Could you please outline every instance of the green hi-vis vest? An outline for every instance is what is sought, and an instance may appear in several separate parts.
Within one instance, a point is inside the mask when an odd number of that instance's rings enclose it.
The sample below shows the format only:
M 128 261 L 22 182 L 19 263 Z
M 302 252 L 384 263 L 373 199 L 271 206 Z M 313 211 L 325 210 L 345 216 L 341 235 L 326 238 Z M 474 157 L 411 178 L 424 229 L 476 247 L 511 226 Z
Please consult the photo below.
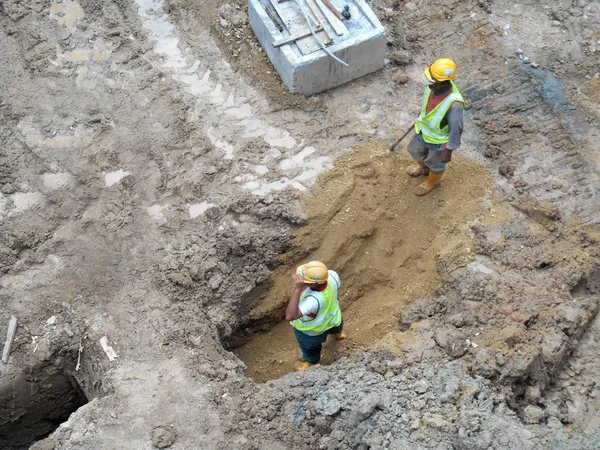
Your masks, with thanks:
M 425 142 L 432 144 L 443 144 L 448 142 L 449 136 L 449 126 L 447 125 L 442 129 L 440 129 L 440 124 L 451 106 L 456 101 L 461 101 L 464 105 L 464 100 L 460 92 L 452 80 L 450 81 L 452 88 L 451 93 L 427 115 L 427 105 L 432 91 L 427 87 L 425 88 L 422 111 L 415 124 L 415 130 L 417 134 L 421 133 Z
M 328 284 L 326 289 L 320 292 L 309 289 L 305 289 L 300 298 L 299 303 L 300 305 L 304 299 L 309 296 L 316 298 L 319 304 L 319 308 L 314 319 L 302 317 L 292 321 L 290 323 L 294 328 L 309 335 L 320 335 L 329 329 L 340 325 L 342 320 L 342 316 L 338 301 L 338 294 L 339 280 L 329 272 L 328 279 Z

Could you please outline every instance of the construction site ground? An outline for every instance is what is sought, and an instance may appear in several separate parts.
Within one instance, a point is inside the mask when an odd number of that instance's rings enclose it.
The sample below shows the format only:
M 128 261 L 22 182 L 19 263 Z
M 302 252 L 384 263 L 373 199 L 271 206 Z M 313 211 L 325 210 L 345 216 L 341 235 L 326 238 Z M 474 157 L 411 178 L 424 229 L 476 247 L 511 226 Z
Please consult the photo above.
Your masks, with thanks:
M 8 363 L 0 363 L 0 449 L 69 449 L 600 449 L 600 146 L 600 3 L 589 1 L 367 1 L 386 28 L 388 51 L 385 69 L 322 94 L 306 97 L 288 93 L 253 35 L 244 0 L 6 0 L 0 4 L 0 332 L 5 337 L 11 315 L 19 320 Z M 464 135 L 439 188 L 422 198 L 411 190 L 425 179 L 408 177 L 407 139 L 392 153 L 388 142 L 403 133 L 419 114 L 423 92 L 422 69 L 439 57 L 450 57 L 458 63 L 457 84 L 466 99 Z M 291 326 L 283 320 L 296 266 L 317 258 L 341 275 L 340 301 L 348 340 L 325 343 L 322 363 L 297 373 L 298 349 Z

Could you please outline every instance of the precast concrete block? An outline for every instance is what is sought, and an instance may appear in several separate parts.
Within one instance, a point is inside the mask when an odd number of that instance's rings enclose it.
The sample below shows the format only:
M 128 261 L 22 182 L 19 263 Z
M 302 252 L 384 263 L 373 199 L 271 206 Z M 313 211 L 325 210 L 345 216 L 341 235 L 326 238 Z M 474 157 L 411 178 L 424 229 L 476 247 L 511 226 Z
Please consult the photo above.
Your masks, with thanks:
M 351 17 L 342 21 L 336 19 L 333 13 L 319 0 L 248 0 L 248 8 L 250 24 L 261 45 L 284 83 L 291 92 L 310 95 L 330 89 L 378 70 L 384 67 L 386 48 L 386 36 L 385 29 L 364 0 L 329 0 L 339 12 L 347 5 Z M 311 26 L 319 39 L 331 53 L 346 63 L 347 67 L 335 60 L 324 51 L 311 33 L 306 20 L 306 15 L 311 21 Z M 295 36 L 304 36 L 286 44 L 275 46 L 282 41 Z

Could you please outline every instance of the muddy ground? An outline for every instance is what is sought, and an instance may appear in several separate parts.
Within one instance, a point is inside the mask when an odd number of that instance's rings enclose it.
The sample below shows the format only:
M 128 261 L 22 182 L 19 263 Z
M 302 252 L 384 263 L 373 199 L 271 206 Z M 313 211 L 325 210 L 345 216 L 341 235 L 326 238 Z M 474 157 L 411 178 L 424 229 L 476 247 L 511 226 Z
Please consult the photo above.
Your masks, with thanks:
M 9 449 L 152 448 L 286 449 L 517 448 L 591 449 L 600 447 L 599 320 L 596 316 L 600 293 L 599 98 L 600 4 L 587 1 L 369 1 L 388 32 L 388 63 L 383 70 L 329 92 L 307 98 L 287 93 L 253 36 L 243 0 L 4 1 L 0 6 L 0 302 L 0 333 L 4 337 L 11 314 L 20 320 L 9 363 L 0 365 L 0 447 Z M 420 109 L 422 67 L 441 56 L 453 57 L 459 65 L 458 83 L 468 101 L 463 139 L 440 189 L 422 199 L 413 196 L 407 152 L 388 153 L 387 141 L 407 128 Z M 341 299 L 349 340 L 326 346 L 324 364 L 302 373 L 294 372 L 297 351 L 289 325 L 281 322 L 295 266 L 312 258 L 322 259 L 342 275 Z

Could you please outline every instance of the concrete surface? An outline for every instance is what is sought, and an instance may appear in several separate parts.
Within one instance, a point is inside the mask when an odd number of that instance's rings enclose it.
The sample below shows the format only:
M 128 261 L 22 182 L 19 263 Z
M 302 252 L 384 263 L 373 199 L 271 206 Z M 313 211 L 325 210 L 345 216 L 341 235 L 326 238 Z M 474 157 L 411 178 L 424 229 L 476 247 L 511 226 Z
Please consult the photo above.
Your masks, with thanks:
M 277 48 L 273 47 L 273 42 L 291 36 L 287 30 L 280 32 L 265 10 L 264 3 L 259 0 L 248 0 L 248 11 L 250 24 L 256 36 L 282 80 L 291 92 L 312 95 L 341 85 L 383 68 L 386 49 L 386 35 L 385 30 L 369 6 L 362 0 L 349 3 L 352 19 L 344 22 L 347 30 L 339 37 L 324 18 L 323 22 L 333 39 L 328 49 L 339 58 L 348 64 L 347 68 L 320 49 L 304 55 L 297 43 L 287 44 Z M 305 19 L 299 14 L 294 17 L 283 17 L 284 24 L 293 25 Z M 286 2 L 287 9 L 283 10 L 290 14 L 299 10 L 294 2 Z M 346 1 L 333 4 L 341 10 Z M 301 29 L 307 29 L 306 23 L 302 24 Z M 303 39 L 315 40 L 311 37 Z

